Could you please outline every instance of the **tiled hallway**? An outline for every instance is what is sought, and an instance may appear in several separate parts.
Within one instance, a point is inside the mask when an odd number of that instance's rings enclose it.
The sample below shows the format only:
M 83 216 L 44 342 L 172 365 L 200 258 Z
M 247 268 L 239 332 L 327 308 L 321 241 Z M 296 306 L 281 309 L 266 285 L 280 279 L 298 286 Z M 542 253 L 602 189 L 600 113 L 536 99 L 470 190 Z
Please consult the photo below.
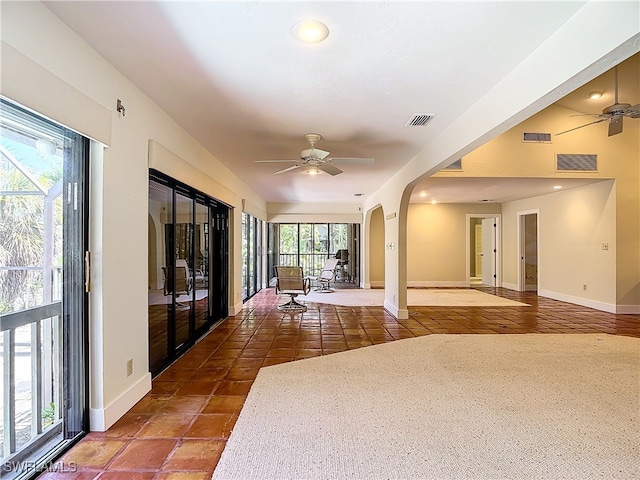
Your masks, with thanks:
M 89 434 L 58 462 L 61 467 L 77 466 L 77 472 L 64 474 L 51 472 L 40 475 L 41 479 L 63 478 L 111 480 L 116 479 L 209 479 L 214 469 L 257 373 L 261 367 L 417 336 L 436 334 L 602 333 L 640 337 L 640 315 L 616 315 L 538 297 L 532 293 L 521 293 L 500 289 L 482 289 L 488 292 L 526 303 L 529 307 L 410 307 L 410 319 L 398 321 L 379 307 L 339 307 L 322 304 L 310 304 L 307 313 L 291 315 L 282 313 L 274 307 L 283 300 L 276 296 L 273 289 L 265 289 L 247 302 L 241 314 L 223 321 L 185 355 L 153 381 L 153 389 L 119 421 L 106 432 Z

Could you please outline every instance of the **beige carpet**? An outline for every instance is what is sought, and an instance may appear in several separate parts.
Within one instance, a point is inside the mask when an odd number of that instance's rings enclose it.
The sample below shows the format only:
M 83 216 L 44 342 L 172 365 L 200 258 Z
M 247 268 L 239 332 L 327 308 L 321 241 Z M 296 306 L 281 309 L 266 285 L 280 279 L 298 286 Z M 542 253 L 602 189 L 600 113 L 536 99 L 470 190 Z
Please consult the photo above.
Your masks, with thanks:
M 591 479 L 640 479 L 640 339 L 596 334 L 564 335 L 529 334 L 525 335 L 436 335 L 414 338 L 261 369 L 214 473 L 213 479 Z
M 529 306 L 522 303 L 472 289 L 412 289 L 407 289 L 407 298 L 408 306 Z M 335 289 L 332 293 L 323 293 L 312 291 L 307 295 L 298 296 L 298 301 L 320 303 L 344 306 L 384 306 L 384 289 Z

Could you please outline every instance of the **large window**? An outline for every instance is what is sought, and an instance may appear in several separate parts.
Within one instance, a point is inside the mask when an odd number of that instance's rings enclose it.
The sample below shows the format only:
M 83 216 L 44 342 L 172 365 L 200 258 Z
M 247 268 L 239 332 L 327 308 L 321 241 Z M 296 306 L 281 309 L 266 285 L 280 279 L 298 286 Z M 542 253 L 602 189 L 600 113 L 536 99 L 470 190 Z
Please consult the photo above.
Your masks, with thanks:
M 262 237 L 263 225 L 263 221 L 247 213 L 243 213 L 242 218 L 242 293 L 243 301 L 251 297 L 261 289 L 262 283 L 262 248 L 263 242 Z
M 352 281 L 357 281 L 357 258 L 359 254 L 358 231 L 359 233 L 359 224 L 331 223 L 297 223 L 293 224 L 270 224 L 268 231 L 270 236 L 268 240 L 269 248 L 269 272 L 272 277 L 274 273 L 273 266 L 277 265 L 294 266 L 302 266 L 305 275 L 315 276 L 319 274 L 328 258 L 340 258 L 344 274 L 342 278 Z M 350 256 L 352 261 L 348 262 Z
M 149 184 L 149 264 L 149 363 L 152 374 L 156 375 L 195 342 L 215 322 L 228 316 L 228 215 L 229 207 L 158 172 L 151 171 Z
M 87 426 L 87 324 L 84 261 L 87 242 L 88 189 L 87 181 L 89 141 L 78 134 L 2 100 L 0 104 L 0 349 L 2 431 L 0 441 L 2 454 L 1 477 L 6 478 L 29 478 L 85 433 Z

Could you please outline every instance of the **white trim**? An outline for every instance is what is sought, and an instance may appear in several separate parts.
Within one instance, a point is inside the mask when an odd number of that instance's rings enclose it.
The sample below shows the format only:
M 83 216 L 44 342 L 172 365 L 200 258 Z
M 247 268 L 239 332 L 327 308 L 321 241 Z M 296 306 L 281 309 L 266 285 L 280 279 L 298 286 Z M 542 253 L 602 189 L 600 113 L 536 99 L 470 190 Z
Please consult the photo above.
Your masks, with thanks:
M 615 304 L 606 303 L 594 300 L 546 290 L 538 290 L 538 296 L 549 298 L 579 305 L 610 313 L 616 313 L 617 307 Z
M 640 305 L 616 305 L 616 309 L 615 313 L 618 314 L 640 314 Z
M 465 270 L 466 286 L 471 286 L 470 265 L 471 246 L 470 243 L 470 220 L 473 218 L 480 218 L 485 219 L 494 218 L 496 226 L 495 237 L 495 286 L 501 285 L 502 277 L 502 213 L 466 213 L 466 244 L 465 251 L 466 249 Z
M 385 298 L 384 303 L 384 309 L 386 310 L 398 320 L 404 319 L 408 319 L 409 317 L 408 313 L 408 309 L 399 309 Z
M 90 408 L 90 431 L 104 432 L 109 428 L 127 412 L 134 405 L 148 393 L 152 389 L 151 374 L 147 373 L 121 394 L 104 409 L 96 408 Z
M 511 290 L 518 291 L 518 285 L 513 283 L 505 282 L 502 283 L 502 288 L 510 289 Z
M 539 288 L 540 270 L 540 209 L 530 209 L 516 212 L 517 220 L 517 260 L 516 264 L 517 268 L 517 291 L 534 291 Z M 525 246 L 523 233 L 524 229 L 524 216 L 536 214 L 536 246 L 537 250 L 536 254 L 537 262 L 537 284 L 526 289 L 526 282 L 524 269 L 522 267 Z
M 372 287 L 370 283 L 366 282 L 362 284 L 361 283 L 361 288 L 366 289 L 371 289 Z
M 229 307 L 229 313 L 228 311 L 229 316 L 235 316 L 240 313 L 242 312 L 243 306 L 243 302 L 240 302 L 235 305 Z
M 464 288 L 468 288 L 470 285 L 470 283 L 466 281 L 407 281 L 407 288 L 434 288 L 441 287 Z

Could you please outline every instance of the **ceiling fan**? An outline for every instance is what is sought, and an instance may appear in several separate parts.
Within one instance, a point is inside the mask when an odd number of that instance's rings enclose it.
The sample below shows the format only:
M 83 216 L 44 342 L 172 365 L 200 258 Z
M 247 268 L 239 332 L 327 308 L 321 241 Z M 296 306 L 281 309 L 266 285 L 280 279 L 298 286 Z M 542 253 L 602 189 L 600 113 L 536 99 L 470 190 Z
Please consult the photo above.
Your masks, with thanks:
M 315 147 L 316 143 L 323 138 L 321 135 L 316 133 L 309 133 L 304 135 L 311 148 L 303 150 L 300 154 L 300 159 L 282 160 L 256 160 L 255 163 L 293 163 L 295 164 L 272 173 L 275 175 L 291 171 L 303 167 L 310 167 L 308 173 L 319 173 L 322 171 L 334 176 L 344 172 L 332 163 L 337 162 L 348 164 L 367 165 L 373 165 L 375 159 L 371 158 L 347 158 L 329 157 L 330 152 L 319 149 Z
M 615 75 L 615 93 L 614 104 L 604 108 L 601 114 L 589 114 L 571 115 L 574 116 L 595 116 L 600 118 L 594 121 L 556 134 L 559 135 L 591 125 L 603 122 L 609 120 L 608 136 L 612 136 L 623 132 L 623 119 L 625 116 L 631 118 L 640 118 L 640 104 L 632 106 L 627 103 L 619 103 L 618 98 L 618 72 L 616 67 L 614 71 Z

